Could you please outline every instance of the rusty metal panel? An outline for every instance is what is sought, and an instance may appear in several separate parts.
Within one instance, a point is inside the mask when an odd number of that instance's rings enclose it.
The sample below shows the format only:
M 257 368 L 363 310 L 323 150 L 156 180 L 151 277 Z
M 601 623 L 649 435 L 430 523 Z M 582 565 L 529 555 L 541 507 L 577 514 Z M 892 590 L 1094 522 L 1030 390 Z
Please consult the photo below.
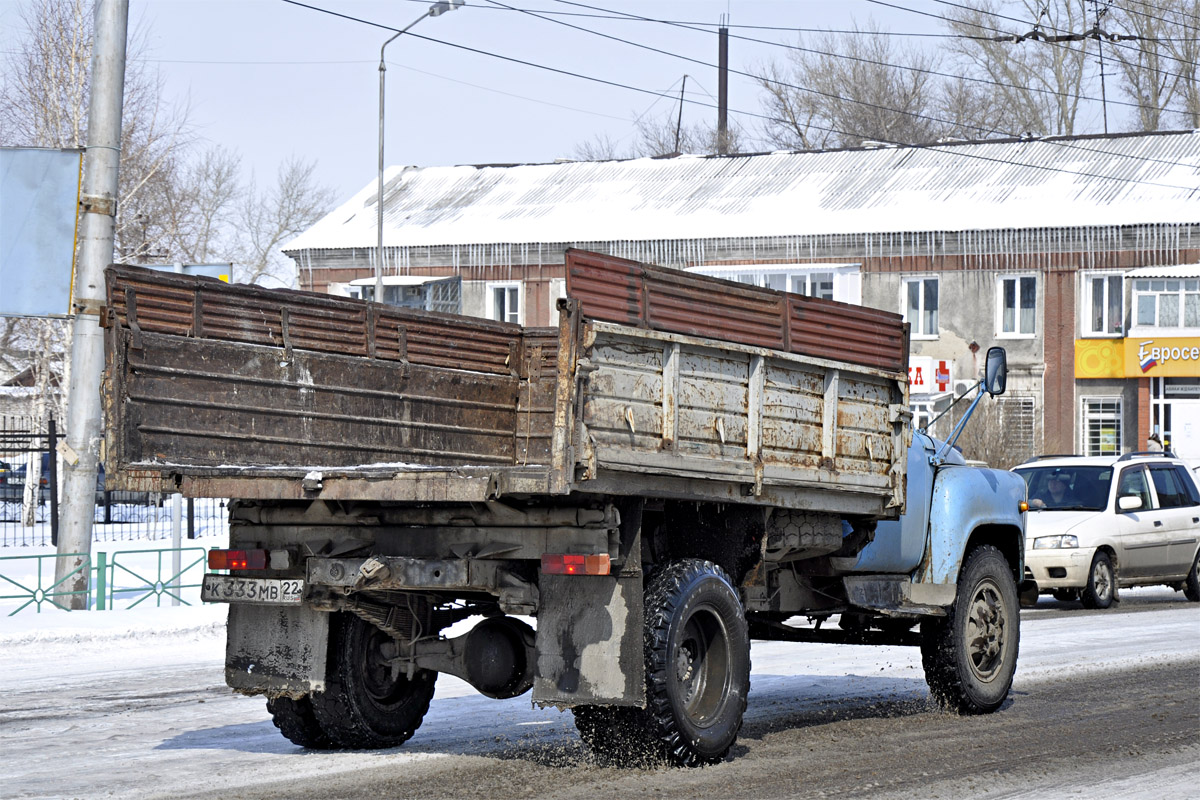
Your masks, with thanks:
M 567 295 L 579 301 L 584 318 L 781 350 L 903 373 L 907 368 L 907 334 L 900 315 L 859 306 L 790 294 L 585 251 L 571 249 L 566 253 Z
M 519 325 L 392 307 L 383 308 L 358 300 L 314 293 L 227 284 L 211 278 L 166 273 L 120 264 L 108 269 L 108 324 L 151 332 L 370 358 L 507 375 L 514 373 L 523 334 Z M 132 325 L 128 305 L 132 301 L 134 310 Z

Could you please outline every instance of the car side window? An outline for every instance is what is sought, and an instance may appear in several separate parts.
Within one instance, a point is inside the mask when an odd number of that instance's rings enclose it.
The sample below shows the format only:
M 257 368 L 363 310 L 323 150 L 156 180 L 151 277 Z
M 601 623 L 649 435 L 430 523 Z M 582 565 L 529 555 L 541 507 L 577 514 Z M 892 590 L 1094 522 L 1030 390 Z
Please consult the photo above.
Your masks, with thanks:
M 1161 508 L 1175 508 L 1190 505 L 1190 500 L 1179 480 L 1174 465 L 1157 465 L 1149 468 Z
M 1135 466 L 1122 471 L 1117 494 L 1118 498 L 1130 495 L 1139 496 L 1142 500 L 1141 510 L 1148 510 L 1152 508 L 1152 503 L 1144 468 L 1140 466 Z
M 1188 500 L 1185 504 L 1191 506 L 1200 505 L 1200 489 L 1198 489 L 1191 473 L 1186 466 L 1176 464 L 1175 467 L 1177 477 L 1181 485 Z

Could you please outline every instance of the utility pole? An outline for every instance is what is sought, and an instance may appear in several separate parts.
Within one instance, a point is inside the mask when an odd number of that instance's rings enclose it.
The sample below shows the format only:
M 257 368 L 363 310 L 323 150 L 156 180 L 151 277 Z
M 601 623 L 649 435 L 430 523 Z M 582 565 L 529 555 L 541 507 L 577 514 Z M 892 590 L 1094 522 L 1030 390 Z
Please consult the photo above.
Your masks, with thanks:
M 1106 96 L 1105 68 L 1103 50 L 1103 37 L 1097 36 L 1097 42 L 1100 73 L 1101 95 L 1104 129 L 1104 133 L 1108 135 L 1107 103 Z M 1101 19 L 1106 15 L 1109 10 L 1110 3 L 1106 2 L 1104 7 L 1101 9 L 1099 0 L 1093 0 L 1096 7 L 1096 20 L 1094 30 L 1100 31 Z
M 728 132 L 727 128 L 728 100 L 728 28 L 723 25 L 719 30 L 719 51 L 718 64 L 719 70 L 718 95 L 717 149 L 719 154 L 728 154 Z
M 680 143 L 683 108 L 685 100 L 686 82 L 688 76 L 684 74 L 681 87 L 679 109 L 675 134 L 674 154 L 680 154 Z
M 98 318 L 105 301 L 104 270 L 113 257 L 128 19 L 128 0 L 96 0 L 85 170 L 80 202 L 81 228 L 80 249 L 72 308 L 74 315 L 66 438 L 64 448 L 63 516 L 57 553 L 89 555 L 56 559 L 56 585 L 59 592 L 71 592 L 67 604 L 72 609 L 86 608 L 98 462 L 103 432 L 100 387 L 103 364 L 103 340 Z

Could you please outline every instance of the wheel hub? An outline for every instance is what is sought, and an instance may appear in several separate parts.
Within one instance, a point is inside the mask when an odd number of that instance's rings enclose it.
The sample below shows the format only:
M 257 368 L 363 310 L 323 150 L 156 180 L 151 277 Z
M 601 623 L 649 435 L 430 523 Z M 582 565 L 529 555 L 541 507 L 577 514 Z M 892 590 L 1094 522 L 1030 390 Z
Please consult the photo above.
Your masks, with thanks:
M 989 582 L 980 586 L 973 596 L 968 615 L 968 659 L 974 673 L 982 680 L 989 680 L 995 676 L 1002 663 L 1002 656 L 1006 643 L 1006 622 L 998 587 Z

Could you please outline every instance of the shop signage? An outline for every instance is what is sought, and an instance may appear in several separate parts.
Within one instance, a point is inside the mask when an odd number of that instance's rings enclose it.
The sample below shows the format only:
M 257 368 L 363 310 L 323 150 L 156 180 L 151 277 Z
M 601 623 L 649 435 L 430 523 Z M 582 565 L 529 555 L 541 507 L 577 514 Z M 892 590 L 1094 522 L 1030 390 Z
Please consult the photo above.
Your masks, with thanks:
M 911 394 L 930 394 L 947 392 L 951 390 L 953 360 L 937 359 L 926 357 L 910 357 L 908 370 Z
M 1101 378 L 1180 377 L 1200 377 L 1200 337 L 1137 337 L 1121 339 L 1080 339 L 1075 341 L 1075 377 L 1080 379 Z

